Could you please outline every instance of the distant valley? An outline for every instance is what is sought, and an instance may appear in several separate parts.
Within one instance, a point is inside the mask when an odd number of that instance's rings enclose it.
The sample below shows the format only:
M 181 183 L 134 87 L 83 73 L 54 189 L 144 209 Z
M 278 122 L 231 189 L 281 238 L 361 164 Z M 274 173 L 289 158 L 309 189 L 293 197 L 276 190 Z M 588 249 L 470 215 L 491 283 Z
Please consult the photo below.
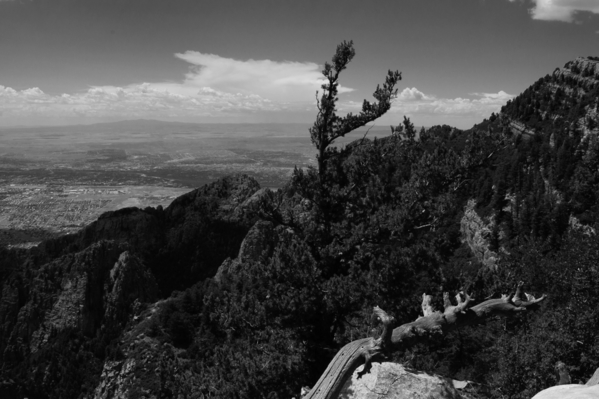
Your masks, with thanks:
M 243 173 L 254 177 L 262 187 L 278 188 L 285 184 L 295 167 L 303 168 L 313 164 L 315 152 L 308 134 L 309 124 L 201 124 L 166 122 L 151 120 L 133 120 L 100 124 L 53 127 L 28 127 L 0 128 L 0 245 L 32 246 L 44 239 L 75 231 L 90 223 L 104 212 L 128 206 L 147 207 L 166 206 L 177 196 L 230 174 Z M 375 126 L 367 133 L 369 138 L 387 136 L 390 131 L 388 127 Z M 338 145 L 344 145 L 364 135 L 367 129 L 362 129 L 343 139 Z

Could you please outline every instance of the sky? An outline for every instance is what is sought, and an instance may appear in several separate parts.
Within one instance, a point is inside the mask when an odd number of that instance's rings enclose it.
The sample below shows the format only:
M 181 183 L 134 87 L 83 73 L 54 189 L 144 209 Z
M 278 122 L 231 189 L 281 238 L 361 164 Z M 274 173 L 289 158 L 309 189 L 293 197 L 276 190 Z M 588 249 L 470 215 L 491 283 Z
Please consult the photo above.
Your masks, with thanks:
M 377 84 L 382 84 L 389 68 L 403 73 L 391 111 L 374 123 L 380 126 L 400 123 L 407 115 L 417 127 L 445 124 L 467 129 L 500 109 L 503 104 L 543 76 L 579 56 L 599 56 L 599 0 L 151 0 L 0 0 L 0 127 L 14 126 L 83 124 L 134 119 L 216 123 L 311 123 L 316 116 L 316 93 L 322 83 L 321 69 L 342 40 L 353 40 L 356 56 L 340 77 L 341 89 L 338 106 L 340 113 L 359 112 L 363 99 L 371 100 Z

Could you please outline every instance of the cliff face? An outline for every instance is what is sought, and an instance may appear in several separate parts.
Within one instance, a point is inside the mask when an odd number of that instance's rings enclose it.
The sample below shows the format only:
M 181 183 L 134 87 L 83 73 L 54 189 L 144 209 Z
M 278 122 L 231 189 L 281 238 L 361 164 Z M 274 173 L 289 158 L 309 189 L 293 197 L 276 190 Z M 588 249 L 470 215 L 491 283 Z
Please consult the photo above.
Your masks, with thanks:
M 127 250 L 127 246 L 119 242 L 102 240 L 77 253 L 63 256 L 36 269 L 26 269 L 4 281 L 0 303 L 0 350 L 2 354 L 2 366 L 14 376 L 24 376 L 23 385 L 30 384 L 31 393 L 41 395 L 45 391 L 54 392 L 58 397 L 70 384 L 86 378 L 86 373 L 96 374 L 99 366 L 97 354 L 102 354 L 110 342 L 117 336 L 128 321 L 136 304 L 156 300 L 158 291 L 155 279 L 141 260 Z
M 460 222 L 460 231 L 462 236 L 462 240 L 466 243 L 473 254 L 481 264 L 488 268 L 496 267 L 497 253 L 490 250 L 489 238 L 492 234 L 493 222 L 489 221 L 485 222 L 475 211 L 476 201 L 470 200 L 464 210 L 464 214 Z
M 579 95 L 583 94 L 590 89 L 591 91 L 599 76 L 599 60 L 592 57 L 579 57 L 574 60 L 569 62 L 562 68 L 557 68 L 553 73 L 554 77 L 560 80 L 570 77 L 580 83 L 576 84 L 579 88 L 577 91 Z M 574 89 L 568 89 L 569 92 L 574 92 Z M 557 84 L 555 88 L 559 87 Z
M 166 342 L 155 331 L 161 312 L 168 306 L 169 300 L 156 302 L 135 316 L 131 323 L 118 340 L 118 344 L 121 348 L 121 354 L 116 358 L 108 359 L 104 362 L 100 376 L 94 389 L 86 394 L 84 397 L 98 399 L 150 397 L 176 397 L 199 398 L 200 386 L 204 383 L 194 371 L 193 365 L 185 359 L 185 351 L 174 346 L 170 342 Z

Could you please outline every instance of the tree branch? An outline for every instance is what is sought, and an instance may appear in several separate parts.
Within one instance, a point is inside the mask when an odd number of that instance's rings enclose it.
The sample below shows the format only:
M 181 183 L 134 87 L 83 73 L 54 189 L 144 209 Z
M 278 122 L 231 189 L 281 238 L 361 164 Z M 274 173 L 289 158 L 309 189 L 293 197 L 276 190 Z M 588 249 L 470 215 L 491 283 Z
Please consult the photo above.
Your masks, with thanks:
M 313 388 L 303 399 L 335 399 L 347 380 L 360 365 L 365 364 L 364 370 L 360 373 L 360 377 L 369 371 L 371 362 L 375 359 L 394 351 L 403 350 L 421 342 L 425 343 L 458 327 L 464 325 L 474 324 L 492 316 L 510 317 L 530 307 L 533 308 L 546 299 L 545 295 L 537 299 L 528 294 L 526 302 L 521 300 L 523 282 L 519 282 L 515 294 L 505 295 L 497 299 L 488 299 L 479 304 L 471 306 L 473 299 L 467 294 L 461 292 L 456 295 L 457 305 L 452 305 L 448 293 L 444 293 L 444 311 L 435 311 L 431 303 L 432 297 L 424 293 L 422 305 L 423 315 L 413 322 L 404 324 L 392 330 L 389 328 L 394 319 L 377 306 L 373 309 L 374 314 L 383 324 L 383 331 L 379 339 L 367 338 L 354 341 L 346 345 L 338 352 Z

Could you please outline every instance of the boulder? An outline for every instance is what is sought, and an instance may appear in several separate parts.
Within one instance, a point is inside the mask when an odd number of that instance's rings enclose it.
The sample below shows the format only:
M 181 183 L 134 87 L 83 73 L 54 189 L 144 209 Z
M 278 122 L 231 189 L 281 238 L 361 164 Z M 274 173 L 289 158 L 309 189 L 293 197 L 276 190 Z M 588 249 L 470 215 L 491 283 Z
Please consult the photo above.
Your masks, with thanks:
M 458 399 L 474 398 L 467 391 L 470 383 L 451 379 L 435 375 L 431 375 L 406 368 L 399 363 L 385 362 L 379 363 L 373 362 L 371 370 L 360 378 L 359 373 L 364 369 L 361 365 L 353 374 L 351 380 L 348 380 L 342 389 L 339 398 L 344 399 Z
M 536 394 L 532 399 L 599 399 L 599 369 L 597 369 L 594 374 L 585 385 L 577 384 L 572 384 L 558 385 L 544 390 Z
M 564 385 L 558 385 L 544 390 L 535 395 L 532 399 L 599 399 L 599 385 L 594 385 L 590 386 L 577 384 L 568 384 Z
M 588 386 L 599 385 L 599 368 L 598 368 L 590 379 L 587 381 L 586 386 Z

